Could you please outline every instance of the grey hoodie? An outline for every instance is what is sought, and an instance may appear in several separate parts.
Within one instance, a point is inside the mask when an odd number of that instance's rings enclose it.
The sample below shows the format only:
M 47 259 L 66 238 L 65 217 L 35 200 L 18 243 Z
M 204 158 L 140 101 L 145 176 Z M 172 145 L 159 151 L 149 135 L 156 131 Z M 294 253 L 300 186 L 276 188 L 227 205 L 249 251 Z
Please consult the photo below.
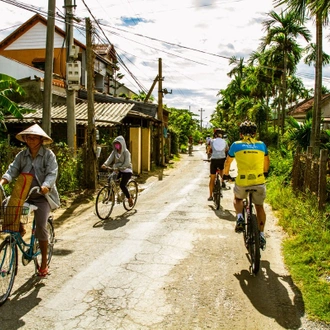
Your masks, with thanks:
M 120 135 L 115 138 L 112 143 L 113 145 L 113 150 L 108 158 L 104 163 L 104 165 L 109 166 L 112 164 L 114 169 L 117 169 L 122 172 L 128 172 L 132 173 L 132 170 L 131 155 L 129 151 L 126 146 L 126 143 L 124 137 Z M 116 142 L 120 143 L 122 147 L 121 153 L 120 155 L 116 149 L 115 149 L 114 145 Z

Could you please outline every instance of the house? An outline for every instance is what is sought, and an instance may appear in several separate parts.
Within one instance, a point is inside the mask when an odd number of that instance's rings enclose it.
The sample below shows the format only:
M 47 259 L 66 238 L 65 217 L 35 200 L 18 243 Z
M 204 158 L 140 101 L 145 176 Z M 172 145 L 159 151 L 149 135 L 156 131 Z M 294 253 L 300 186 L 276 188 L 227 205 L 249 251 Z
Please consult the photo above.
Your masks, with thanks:
M 39 14 L 36 14 L 0 42 L 0 71 L 17 79 L 27 78 L 29 73 L 35 69 L 39 70 L 38 76 L 44 78 L 47 28 L 47 20 Z M 124 94 L 130 97 L 135 93 L 125 86 L 121 86 L 117 91 L 115 86 L 120 83 L 113 80 L 117 69 L 117 57 L 113 45 L 95 45 L 94 80 L 95 90 L 111 95 L 117 95 Z M 66 32 L 55 25 L 54 42 L 54 51 L 53 74 L 65 83 L 66 75 L 67 54 L 65 46 Z M 81 62 L 81 73 L 80 84 L 83 88 L 87 87 L 86 64 L 86 46 L 74 38 L 74 45 L 77 52 L 77 60 Z M 15 63 L 26 64 L 22 72 L 19 67 L 15 67 Z
M 299 103 L 289 110 L 291 111 L 288 112 L 288 116 L 292 116 L 294 118 L 299 122 L 303 122 L 306 118 L 306 114 L 313 109 L 314 102 L 314 98 L 310 98 Z M 323 128 L 328 129 L 330 128 L 330 94 L 324 94 L 326 95 L 322 95 L 321 104 L 321 113 Z
M 111 132 L 125 132 L 125 138 L 131 151 L 134 171 L 137 175 L 143 171 L 149 171 L 152 163 L 159 164 L 159 150 L 160 140 L 158 128 L 161 123 L 158 119 L 157 113 L 158 105 L 133 101 L 126 98 L 116 98 L 112 96 L 122 94 L 129 97 L 134 93 L 124 86 L 112 87 L 117 84 L 114 80 L 117 68 L 114 47 L 107 45 L 98 45 L 95 49 L 94 71 L 95 87 L 94 97 L 95 103 L 95 125 L 103 133 L 111 136 Z M 0 43 L 0 71 L 17 79 L 27 93 L 27 96 L 20 105 L 33 110 L 31 114 L 26 114 L 22 121 L 7 115 L 6 119 L 13 132 L 17 129 L 35 122 L 41 123 L 44 86 L 45 52 L 46 42 L 47 20 L 37 14 L 22 25 Z M 65 77 L 66 67 L 65 32 L 55 26 L 54 47 L 54 65 L 52 87 L 51 128 L 54 135 L 54 139 L 61 138 L 62 142 L 66 140 L 67 125 Z M 81 60 L 81 71 L 80 88 L 76 94 L 76 105 L 77 145 L 81 145 L 87 141 L 87 124 L 86 55 L 86 46 L 74 39 L 74 43 L 78 52 L 78 60 Z M 168 113 L 163 109 L 163 123 L 167 123 Z

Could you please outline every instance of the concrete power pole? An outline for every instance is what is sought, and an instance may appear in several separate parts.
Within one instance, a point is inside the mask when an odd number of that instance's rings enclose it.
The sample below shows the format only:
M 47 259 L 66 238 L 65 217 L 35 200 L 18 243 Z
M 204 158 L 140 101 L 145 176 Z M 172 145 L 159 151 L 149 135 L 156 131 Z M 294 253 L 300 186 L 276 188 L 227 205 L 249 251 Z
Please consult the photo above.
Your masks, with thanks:
M 162 80 L 163 82 L 162 71 L 162 60 L 160 57 L 159 60 L 158 83 L 158 118 L 161 122 L 159 126 L 159 163 L 161 166 L 165 166 L 164 147 L 164 132 L 163 113 L 163 100 L 162 102 L 163 97 Z
M 96 134 L 95 121 L 94 98 L 94 80 L 93 76 L 94 66 L 94 53 L 92 47 L 92 26 L 89 18 L 86 18 L 86 51 L 87 59 L 86 63 L 87 71 L 87 82 L 88 116 L 88 126 L 87 143 L 87 147 L 86 176 L 86 180 L 87 188 L 95 190 L 97 185 L 97 180 L 96 165 L 97 161 L 96 152 Z
M 49 0 L 48 5 L 47 31 L 46 40 L 45 68 L 44 85 L 43 111 L 42 127 L 47 134 L 51 137 L 51 118 L 52 96 L 52 92 L 53 70 L 54 48 L 55 19 L 55 0 Z
M 202 118 L 202 114 L 205 110 L 201 108 L 202 109 L 197 110 L 200 111 L 200 130 L 202 133 L 202 122 L 203 122 Z
M 74 53 L 72 49 L 73 43 L 73 10 L 72 0 L 65 0 L 65 7 L 66 29 L 66 56 L 67 64 L 66 68 L 67 84 L 66 92 L 67 118 L 67 133 L 68 147 L 72 149 L 75 155 L 76 151 L 76 129 L 75 106 L 75 91 L 68 82 L 68 77 L 70 69 L 70 65 L 72 65 L 74 61 Z

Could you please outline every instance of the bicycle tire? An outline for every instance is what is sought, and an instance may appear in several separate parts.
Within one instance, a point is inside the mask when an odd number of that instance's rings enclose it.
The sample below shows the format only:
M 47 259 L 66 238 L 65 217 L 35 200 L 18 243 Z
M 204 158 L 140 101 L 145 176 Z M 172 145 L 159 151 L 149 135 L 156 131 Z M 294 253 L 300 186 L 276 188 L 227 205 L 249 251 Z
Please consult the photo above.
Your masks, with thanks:
M 260 240 L 258 227 L 257 223 L 257 219 L 255 214 L 251 214 L 250 216 L 249 233 L 249 252 L 251 260 L 251 265 L 252 271 L 255 275 L 258 273 L 260 266 Z
M 11 239 L 11 236 L 8 236 L 0 245 L 0 306 L 7 300 L 10 295 L 12 289 L 14 284 L 15 277 L 17 273 L 18 261 L 18 252 L 16 243 L 14 239 Z
M 115 202 L 115 196 L 114 192 L 112 188 L 107 186 L 104 186 L 99 192 L 97 196 L 96 201 L 95 207 L 97 216 L 102 220 L 105 220 L 109 218 L 114 206 Z
M 221 186 L 220 181 L 218 178 L 215 183 L 214 189 L 213 192 L 213 198 L 216 210 L 219 210 L 220 206 L 221 198 Z
M 131 206 L 129 206 L 128 199 L 125 197 L 123 201 L 124 208 L 128 211 L 133 209 L 135 206 L 137 201 L 138 195 L 138 185 L 136 181 L 134 180 L 129 180 L 129 181 L 127 184 L 127 188 L 129 192 L 129 193 L 133 200 L 133 205 Z
M 50 216 L 47 221 L 48 240 L 47 257 L 47 266 L 49 265 L 52 258 L 53 253 L 53 249 L 55 241 L 55 233 L 52 219 Z M 33 251 L 34 254 L 38 253 L 34 259 L 36 273 L 38 271 L 41 266 L 42 258 L 40 250 L 39 245 L 38 239 L 35 239 Z

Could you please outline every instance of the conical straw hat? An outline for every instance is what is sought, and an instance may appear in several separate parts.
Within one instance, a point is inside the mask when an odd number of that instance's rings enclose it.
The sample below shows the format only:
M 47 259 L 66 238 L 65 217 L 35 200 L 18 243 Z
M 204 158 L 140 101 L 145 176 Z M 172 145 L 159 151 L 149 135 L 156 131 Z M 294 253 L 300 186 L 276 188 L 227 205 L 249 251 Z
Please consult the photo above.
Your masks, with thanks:
M 35 124 L 17 134 L 16 137 L 19 141 L 23 142 L 27 142 L 25 140 L 25 136 L 28 135 L 37 135 L 42 137 L 42 140 L 43 144 L 49 144 L 53 142 L 53 141 L 44 131 L 38 124 Z

